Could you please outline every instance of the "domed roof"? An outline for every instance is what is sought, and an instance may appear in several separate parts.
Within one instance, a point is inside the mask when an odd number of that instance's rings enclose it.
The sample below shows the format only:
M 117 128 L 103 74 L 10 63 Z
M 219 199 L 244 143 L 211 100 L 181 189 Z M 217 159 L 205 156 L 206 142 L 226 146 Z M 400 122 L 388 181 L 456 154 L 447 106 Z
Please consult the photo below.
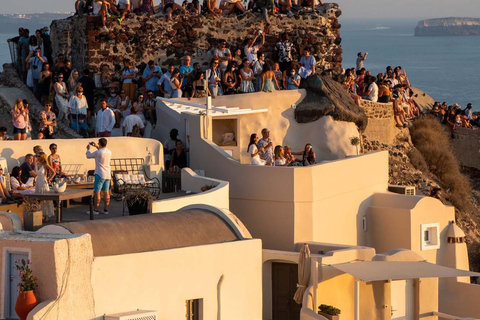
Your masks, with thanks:
M 55 229 L 59 230 L 63 229 L 75 234 L 91 234 L 93 253 L 94 257 L 162 250 L 183 247 L 227 242 L 241 239 L 223 218 L 210 211 L 200 209 L 162 213 L 148 214 L 91 221 L 85 221 L 56 224 Z

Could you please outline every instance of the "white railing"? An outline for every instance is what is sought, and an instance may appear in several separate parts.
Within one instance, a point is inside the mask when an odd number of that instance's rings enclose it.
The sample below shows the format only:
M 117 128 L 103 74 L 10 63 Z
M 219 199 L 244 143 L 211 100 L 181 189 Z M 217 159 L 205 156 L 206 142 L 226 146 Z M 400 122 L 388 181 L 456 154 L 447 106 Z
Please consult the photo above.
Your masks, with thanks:
M 166 98 L 161 97 L 157 97 L 159 100 L 176 104 L 191 106 L 199 108 L 206 110 L 211 110 L 218 111 L 223 113 L 227 113 L 229 112 L 228 109 L 216 107 L 210 107 L 208 103 L 205 105 L 184 101 L 177 100 Z

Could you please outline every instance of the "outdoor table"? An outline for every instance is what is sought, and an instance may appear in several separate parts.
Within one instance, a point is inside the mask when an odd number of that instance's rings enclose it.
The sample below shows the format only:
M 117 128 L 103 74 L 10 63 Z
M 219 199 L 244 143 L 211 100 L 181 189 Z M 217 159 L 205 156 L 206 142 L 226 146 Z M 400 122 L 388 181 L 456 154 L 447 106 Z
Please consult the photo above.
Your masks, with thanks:
M 90 220 L 94 220 L 93 211 L 93 189 L 68 189 L 62 193 L 56 193 L 52 191 L 44 193 L 38 193 L 24 194 L 24 198 L 34 198 L 40 201 L 56 201 L 57 205 L 56 204 L 57 218 L 57 223 L 60 223 L 62 219 L 62 201 L 67 200 L 85 197 L 89 197 L 90 213 Z
M 79 183 L 67 183 L 67 190 L 70 189 L 93 189 L 94 184 L 93 180 L 92 182 L 83 182 L 83 181 Z

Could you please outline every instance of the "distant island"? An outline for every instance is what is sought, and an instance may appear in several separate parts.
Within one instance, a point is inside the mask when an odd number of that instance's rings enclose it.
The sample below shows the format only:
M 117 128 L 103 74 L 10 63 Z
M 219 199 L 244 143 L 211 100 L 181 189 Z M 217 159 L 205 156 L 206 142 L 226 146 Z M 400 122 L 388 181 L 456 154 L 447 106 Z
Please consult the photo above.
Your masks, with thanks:
M 445 18 L 430 19 L 419 21 L 417 26 L 415 29 L 415 36 L 457 36 L 476 35 L 480 35 L 480 18 L 470 18 L 451 17 Z

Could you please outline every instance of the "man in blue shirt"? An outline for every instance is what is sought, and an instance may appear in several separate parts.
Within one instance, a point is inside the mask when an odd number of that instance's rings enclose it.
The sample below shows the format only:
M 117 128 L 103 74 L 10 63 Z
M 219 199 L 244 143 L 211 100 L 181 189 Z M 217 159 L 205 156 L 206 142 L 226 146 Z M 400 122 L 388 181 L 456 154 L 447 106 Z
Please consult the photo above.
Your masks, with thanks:
M 168 72 L 162 75 L 160 79 L 157 83 L 158 88 L 161 93 L 166 98 L 170 98 L 172 94 L 171 81 L 170 83 L 171 78 L 171 74 L 174 70 L 175 68 L 174 64 L 170 64 L 168 68 Z
M 187 55 L 184 59 L 184 64 L 179 68 L 180 74 L 183 79 L 181 88 L 186 97 L 190 96 L 193 89 L 190 83 L 190 86 L 188 86 L 191 74 L 194 70 L 194 68 L 191 64 L 191 57 Z
M 163 74 L 160 67 L 156 65 L 155 64 L 153 60 L 148 61 L 148 65 L 144 70 L 142 78 L 143 78 L 145 88 L 144 89 L 145 92 L 152 91 L 156 94 L 158 93 L 158 89 L 157 84 Z
M 46 57 L 42 56 L 41 55 L 41 47 L 37 47 L 34 52 L 32 51 L 28 56 L 26 60 L 26 62 L 28 66 L 32 71 L 33 85 L 33 90 L 36 96 L 39 96 L 40 92 L 39 91 L 39 79 L 41 70 L 44 63 L 48 63 Z

